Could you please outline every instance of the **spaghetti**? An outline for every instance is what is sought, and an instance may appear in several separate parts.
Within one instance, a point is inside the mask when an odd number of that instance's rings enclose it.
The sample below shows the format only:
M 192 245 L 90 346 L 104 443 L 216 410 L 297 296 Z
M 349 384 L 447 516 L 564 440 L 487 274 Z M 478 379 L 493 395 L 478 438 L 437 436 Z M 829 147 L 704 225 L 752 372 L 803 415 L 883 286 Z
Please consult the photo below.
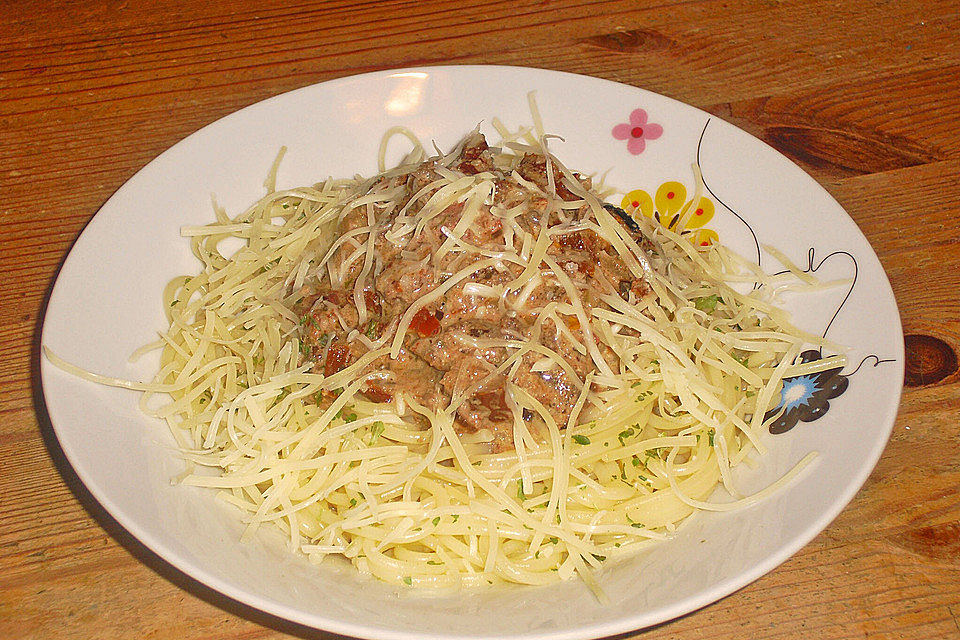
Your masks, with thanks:
M 166 420 L 191 468 L 180 482 L 211 489 L 244 512 L 249 534 L 265 523 L 286 531 L 290 546 L 316 561 L 340 555 L 364 572 L 398 585 L 445 586 L 509 582 L 543 584 L 579 575 L 595 587 L 591 569 L 668 535 L 694 511 L 738 507 L 763 495 L 739 498 L 730 471 L 762 445 L 763 416 L 778 402 L 782 380 L 810 366 L 794 362 L 810 336 L 796 329 L 770 299 L 784 278 L 765 277 L 720 245 L 696 246 L 650 219 L 633 220 L 603 202 L 604 193 L 549 154 L 541 131 L 510 133 L 498 124 L 504 139 L 493 149 L 474 131 L 449 154 L 425 159 L 421 145 L 400 165 L 367 179 L 331 180 L 312 186 L 274 192 L 276 164 L 267 183 L 270 194 L 234 218 L 217 207 L 215 223 L 183 229 L 203 267 L 197 275 L 174 278 L 163 293 L 169 328 L 161 337 L 161 367 L 153 383 L 140 385 L 88 374 L 47 353 L 57 365 L 99 382 L 140 389 L 144 411 Z M 736 499 L 720 504 L 706 500 L 720 484 Z M 221 247 L 237 238 L 243 246 L 231 254 Z M 437 353 L 458 357 L 444 370 Z M 837 366 L 837 356 L 817 361 L 818 367 Z M 170 398 L 157 409 L 151 399 L 159 394 Z M 747 293 L 737 283 L 761 284 Z

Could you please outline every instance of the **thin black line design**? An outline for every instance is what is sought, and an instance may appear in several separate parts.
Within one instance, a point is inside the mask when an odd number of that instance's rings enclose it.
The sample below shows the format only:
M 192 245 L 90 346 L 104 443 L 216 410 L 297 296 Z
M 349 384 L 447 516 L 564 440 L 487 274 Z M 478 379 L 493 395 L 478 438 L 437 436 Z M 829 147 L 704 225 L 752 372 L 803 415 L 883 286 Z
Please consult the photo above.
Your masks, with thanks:
M 835 256 L 842 255 L 849 257 L 853 265 L 854 273 L 852 281 L 846 294 L 831 317 L 823 331 L 821 337 L 825 339 L 829 330 L 839 314 L 841 310 L 851 296 L 853 290 L 856 285 L 859 273 L 859 266 L 855 257 L 847 251 L 843 250 L 834 251 L 823 258 L 815 265 L 815 248 L 811 247 L 808 249 L 807 262 L 807 266 L 803 271 L 806 273 L 814 273 L 820 269 L 826 261 Z M 782 270 L 773 275 L 781 275 L 789 272 L 789 270 Z M 822 358 L 822 347 L 817 349 Z
M 851 296 L 859 276 L 859 265 L 855 257 L 847 251 L 843 250 L 834 251 L 817 262 L 815 248 L 811 246 L 808 250 L 806 273 L 813 273 L 820 269 L 826 261 L 838 255 L 844 255 L 851 259 L 854 270 L 853 279 L 843 299 L 837 307 L 823 331 L 822 336 L 825 340 L 827 334 L 843 308 Z M 749 230 L 754 242 L 755 258 L 757 265 L 761 266 L 761 254 L 759 241 L 755 232 L 746 219 L 724 202 L 710 187 L 703 173 L 703 168 L 701 162 L 701 151 L 706 132 L 712 118 L 707 118 L 698 140 L 696 154 L 696 161 L 701 170 L 701 180 L 707 192 L 719 203 L 734 215 Z M 841 374 L 848 377 L 858 372 L 868 360 L 873 359 L 875 368 L 883 363 L 893 362 L 897 359 L 881 358 L 875 354 L 871 354 L 864 357 L 854 370 L 847 374 Z M 822 347 L 818 347 L 817 351 L 822 359 L 823 355 Z M 789 271 L 783 270 L 774 275 L 780 275 Z M 754 289 L 758 288 L 761 284 L 755 282 Z
M 807 273 L 814 273 L 820 269 L 827 260 L 839 255 L 847 256 L 853 264 L 854 274 L 849 289 L 828 322 L 821 335 L 825 339 L 829 331 L 840 312 L 849 299 L 856 285 L 859 275 L 859 266 L 855 257 L 847 251 L 843 250 L 834 251 L 816 262 L 816 248 L 809 247 L 807 257 L 807 266 L 803 271 Z M 857 372 L 867 360 L 872 359 L 876 362 L 872 365 L 876 367 L 885 362 L 895 362 L 895 359 L 881 358 L 876 354 L 866 355 L 852 372 L 840 374 L 848 378 Z M 818 347 L 817 350 L 821 358 L 823 357 L 822 347 Z M 790 272 L 787 269 L 774 274 L 778 275 Z
M 701 168 L 701 180 L 705 188 L 710 195 L 744 224 L 750 232 L 754 242 L 755 248 L 755 260 L 758 266 L 761 266 L 761 257 L 759 241 L 752 227 L 738 212 L 734 210 L 722 200 L 717 195 L 709 186 L 702 171 L 702 165 L 700 161 L 701 149 L 705 134 L 712 119 L 708 118 L 701 132 L 697 145 L 696 158 L 697 166 Z M 755 283 L 755 288 L 760 285 Z
M 882 359 L 873 353 L 864 357 L 855 369 L 849 373 L 843 375 L 849 377 L 857 373 L 862 366 L 870 359 L 874 359 L 873 367 L 875 368 L 883 363 L 896 362 L 896 358 L 888 358 Z

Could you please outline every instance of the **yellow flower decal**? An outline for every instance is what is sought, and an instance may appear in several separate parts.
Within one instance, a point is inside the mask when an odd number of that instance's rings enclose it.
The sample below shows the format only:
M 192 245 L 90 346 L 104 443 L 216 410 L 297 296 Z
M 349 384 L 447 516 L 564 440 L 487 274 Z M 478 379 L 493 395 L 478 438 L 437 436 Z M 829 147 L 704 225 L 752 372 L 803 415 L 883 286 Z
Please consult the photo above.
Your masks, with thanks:
M 696 203 L 691 200 L 687 201 L 687 188 L 681 183 L 674 180 L 662 183 L 653 197 L 642 189 L 633 190 L 626 194 L 621 203 L 621 208 L 631 215 L 638 212 L 646 217 L 655 219 L 666 228 L 687 236 L 694 245 L 707 246 L 717 241 L 719 237 L 715 230 L 703 228 L 714 216 L 715 206 L 711 200 L 702 195 Z

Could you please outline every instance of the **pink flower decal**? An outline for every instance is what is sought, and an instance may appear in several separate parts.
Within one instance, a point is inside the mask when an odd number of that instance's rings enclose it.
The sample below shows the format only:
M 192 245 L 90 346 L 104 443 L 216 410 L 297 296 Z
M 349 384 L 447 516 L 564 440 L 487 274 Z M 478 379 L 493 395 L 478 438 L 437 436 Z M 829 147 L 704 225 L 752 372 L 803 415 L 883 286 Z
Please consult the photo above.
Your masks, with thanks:
M 662 125 L 647 122 L 648 117 L 646 111 L 642 109 L 636 109 L 629 115 L 629 123 L 622 123 L 615 126 L 612 131 L 613 137 L 618 140 L 627 140 L 627 147 L 629 152 L 634 155 L 638 155 L 644 151 L 646 144 L 645 140 L 653 140 L 659 138 L 663 132 Z

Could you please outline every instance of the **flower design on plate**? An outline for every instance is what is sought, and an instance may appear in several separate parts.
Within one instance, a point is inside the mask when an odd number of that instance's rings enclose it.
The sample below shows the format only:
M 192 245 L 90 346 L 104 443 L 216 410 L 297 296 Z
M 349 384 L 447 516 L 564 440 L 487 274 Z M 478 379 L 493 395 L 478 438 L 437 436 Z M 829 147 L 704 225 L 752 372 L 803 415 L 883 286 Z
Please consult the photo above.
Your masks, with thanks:
M 621 203 L 621 208 L 629 214 L 640 213 L 646 217 L 655 219 L 666 228 L 686 236 L 694 245 L 707 246 L 720 239 L 717 232 L 704 227 L 715 215 L 715 204 L 708 198 L 702 195 L 695 204 L 692 198 L 687 202 L 687 188 L 681 183 L 674 180 L 662 183 L 653 196 L 641 189 L 632 190 L 625 195 Z
M 784 379 L 780 402 L 777 407 L 767 412 L 764 419 L 768 419 L 777 413 L 781 407 L 785 407 L 783 414 L 769 426 L 769 431 L 774 434 L 783 433 L 793 428 L 798 421 L 811 422 L 823 416 L 829 409 L 829 401 L 841 395 L 848 388 L 848 378 L 840 373 L 842 366 L 813 374 Z M 816 350 L 809 350 L 801 353 L 800 360 L 805 363 L 821 359 L 821 354 Z
M 658 124 L 648 122 L 648 116 L 645 110 L 639 108 L 632 111 L 629 116 L 629 122 L 617 124 L 612 130 L 613 137 L 618 140 L 627 140 L 627 150 L 634 155 L 638 155 L 644 151 L 646 144 L 645 140 L 653 140 L 659 138 L 663 132 L 663 127 Z

